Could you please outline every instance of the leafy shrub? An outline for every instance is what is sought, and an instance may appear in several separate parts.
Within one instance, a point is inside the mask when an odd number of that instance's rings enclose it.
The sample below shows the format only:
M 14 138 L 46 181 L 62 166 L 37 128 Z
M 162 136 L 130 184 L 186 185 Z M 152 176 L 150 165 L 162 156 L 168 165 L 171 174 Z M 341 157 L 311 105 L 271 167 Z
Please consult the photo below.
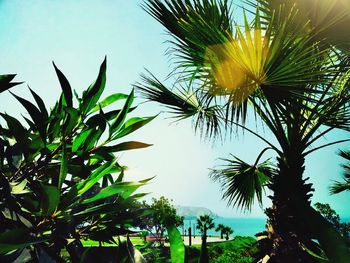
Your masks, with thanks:
M 61 96 L 49 113 L 42 98 L 30 89 L 36 104 L 16 95 L 12 94 L 27 111 L 30 118 L 24 117 L 25 125 L 15 118 L 5 113 L 0 114 L 6 123 L 6 127 L 0 126 L 0 262 L 11 262 L 24 251 L 35 261 L 44 261 L 48 257 L 58 262 L 63 262 L 61 255 L 62 250 L 68 251 L 71 261 L 78 262 L 84 257 L 81 239 L 89 239 L 103 242 L 116 243 L 113 237 L 129 233 L 128 227 L 136 225 L 134 218 L 141 218 L 148 213 L 145 209 L 138 208 L 134 202 L 144 194 L 133 193 L 150 179 L 138 182 L 125 182 L 123 178 L 125 167 L 119 164 L 116 154 L 121 151 L 147 147 L 149 144 L 133 141 L 120 142 L 120 139 L 151 121 L 154 117 L 141 118 L 137 117 L 127 119 L 128 113 L 133 110 L 134 93 L 127 94 L 115 93 L 100 101 L 106 82 L 106 59 L 100 68 L 97 78 L 81 96 L 72 91 L 70 84 L 61 71 L 54 65 L 62 90 Z M 15 75 L 2 75 L 0 79 L 0 93 L 19 83 L 10 83 Z M 128 249 L 130 239 L 119 243 Z M 123 106 L 117 110 L 115 102 L 123 102 Z M 107 106 L 113 106 L 112 110 L 106 111 Z M 118 173 L 118 179 L 111 175 Z M 126 254 L 138 254 L 134 251 Z M 76 102 L 72 101 L 75 96 Z

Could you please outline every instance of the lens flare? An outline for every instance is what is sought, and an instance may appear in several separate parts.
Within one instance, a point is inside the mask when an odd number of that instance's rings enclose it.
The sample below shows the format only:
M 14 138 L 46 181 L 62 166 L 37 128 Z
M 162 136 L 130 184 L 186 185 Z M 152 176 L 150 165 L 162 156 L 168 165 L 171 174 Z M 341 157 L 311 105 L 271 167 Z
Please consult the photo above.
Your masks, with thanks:
M 211 76 L 217 85 L 226 92 L 229 92 L 234 103 L 241 103 L 257 89 L 266 80 L 264 67 L 268 54 L 268 41 L 265 40 L 260 29 L 252 29 L 246 28 L 244 34 L 237 26 L 237 34 L 235 39 L 226 43 L 211 46 L 207 48 L 205 59 L 209 69 L 209 76 Z

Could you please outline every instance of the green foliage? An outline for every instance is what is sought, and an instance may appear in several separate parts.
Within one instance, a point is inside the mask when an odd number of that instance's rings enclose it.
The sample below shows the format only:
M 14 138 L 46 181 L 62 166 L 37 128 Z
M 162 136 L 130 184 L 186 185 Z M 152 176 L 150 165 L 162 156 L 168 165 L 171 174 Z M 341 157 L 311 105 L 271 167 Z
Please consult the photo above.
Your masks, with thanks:
M 225 228 L 224 226 L 223 232 L 226 236 L 226 240 L 229 240 L 229 236 L 234 233 L 233 229 L 227 226 Z
M 137 206 L 136 201 L 144 194 L 134 194 L 137 189 L 147 183 L 150 179 L 137 182 L 125 182 L 123 178 L 125 168 L 118 163 L 117 152 L 147 147 L 151 145 L 135 141 L 120 142 L 119 138 L 126 136 L 151 121 L 154 117 L 127 119 L 134 97 L 133 90 L 129 95 L 116 93 L 100 101 L 106 82 L 106 59 L 100 67 L 98 77 L 80 97 L 76 94 L 77 102 L 73 101 L 73 92 L 68 80 L 60 70 L 54 65 L 62 91 L 60 98 L 49 112 L 40 96 L 31 90 L 35 103 L 14 94 L 13 95 L 26 110 L 31 118 L 25 118 L 29 128 L 14 117 L 4 113 L 0 113 L 7 126 L 0 126 L 0 222 L 0 262 L 15 258 L 24 250 L 31 252 L 34 262 L 44 255 L 62 263 L 60 252 L 64 249 L 68 251 L 73 262 L 83 256 L 81 240 L 87 239 L 101 242 L 116 243 L 115 236 L 124 235 L 130 232 L 129 228 L 137 225 L 137 219 L 141 219 L 148 213 L 146 208 Z M 3 91 L 19 83 L 10 83 L 15 75 L 1 75 L 0 80 L 0 91 Z M 140 257 L 139 252 L 131 247 L 131 241 L 127 240 L 119 241 L 120 251 L 126 246 L 133 251 L 133 255 Z M 122 109 L 115 109 L 114 102 L 124 100 Z M 114 109 L 106 112 L 107 106 Z M 119 175 L 116 180 L 113 174 Z
M 141 228 L 146 230 L 158 240 L 160 246 L 164 245 L 161 239 L 164 235 L 166 230 L 170 227 L 170 228 L 177 227 L 183 224 L 184 217 L 178 215 L 175 208 L 171 203 L 169 199 L 162 196 L 158 199 L 152 197 L 152 203 L 148 204 L 144 201 L 143 203 L 139 203 L 139 206 L 143 208 L 151 211 L 151 213 L 142 219 L 139 223 Z
M 257 251 L 257 243 L 254 237 L 246 237 L 236 236 L 233 240 L 221 242 L 215 242 L 207 244 L 209 262 L 226 263 L 226 262 L 249 263 L 255 262 L 254 256 Z M 193 263 L 197 263 L 199 259 L 200 252 L 199 248 L 195 246 L 186 247 L 186 262 Z
M 215 230 L 216 232 L 220 232 L 220 236 L 222 240 L 223 239 L 224 231 L 223 231 L 225 227 L 226 226 L 222 224 L 218 224 L 218 225 Z
M 214 220 L 210 215 L 202 215 L 197 218 L 196 227 L 200 232 L 204 236 L 206 236 L 207 232 L 207 230 L 209 230 L 215 227 Z
M 261 206 L 262 204 L 262 198 L 264 190 L 276 172 L 272 164 L 268 161 L 258 164 L 251 165 L 232 155 L 232 159 L 223 159 L 227 164 L 220 169 L 213 169 L 210 174 L 213 179 L 220 182 L 224 191 L 223 198 L 228 200 L 228 204 L 232 204 L 235 206 L 250 210 L 256 198 Z
M 340 217 L 336 212 L 334 209 L 332 209 L 330 205 L 326 203 L 320 203 L 318 202 L 314 204 L 318 212 L 328 221 L 329 221 L 340 234 L 345 237 L 349 237 L 350 231 L 350 223 L 341 223 L 340 221 Z

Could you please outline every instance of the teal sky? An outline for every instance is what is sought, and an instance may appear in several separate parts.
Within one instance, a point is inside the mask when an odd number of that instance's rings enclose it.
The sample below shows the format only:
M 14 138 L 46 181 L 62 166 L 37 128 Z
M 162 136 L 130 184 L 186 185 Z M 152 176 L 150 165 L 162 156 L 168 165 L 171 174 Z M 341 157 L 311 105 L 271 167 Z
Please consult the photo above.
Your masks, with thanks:
M 139 74 L 148 69 L 162 80 L 170 71 L 169 58 L 164 55 L 169 44 L 163 42 L 169 39 L 162 27 L 140 8 L 138 0 L 77 0 L 73 1 L 65 0 L 0 0 L 0 73 L 18 73 L 17 80 L 24 81 L 45 99 L 46 104 L 52 106 L 61 91 L 51 62 L 54 61 L 65 74 L 74 89 L 80 94 L 96 78 L 99 66 L 106 54 L 108 59 L 106 96 L 116 92 L 130 92 L 133 84 L 140 80 Z M 120 162 L 130 167 L 126 176 L 132 180 L 142 179 L 156 175 L 155 179 L 142 190 L 151 193 L 148 198 L 163 195 L 172 199 L 175 204 L 206 207 L 223 216 L 264 216 L 260 206 L 255 206 L 251 213 L 242 213 L 234 208 L 228 208 L 222 199 L 219 185 L 208 178 L 208 169 L 219 163 L 217 157 L 227 157 L 231 153 L 248 162 L 253 162 L 265 145 L 249 134 L 239 135 L 214 144 L 208 141 L 204 141 L 194 134 L 190 121 L 172 124 L 167 115 L 160 115 L 154 121 L 125 140 L 137 140 L 154 144 L 151 148 L 121 154 Z M 329 196 L 328 188 L 333 180 L 341 180 L 340 158 L 335 153 L 339 148 L 350 149 L 350 143 L 319 150 L 306 160 L 306 175 L 314 185 L 315 191 L 313 202 L 328 202 L 343 217 L 350 217 L 349 201 L 350 193 Z M 19 117 L 24 111 L 19 104 L 7 93 L 2 93 L 0 99 L 0 110 Z M 137 116 L 150 116 L 158 113 L 161 109 L 158 105 L 141 104 L 136 112 Z M 341 138 L 348 138 L 349 134 L 342 132 L 335 132 L 324 140 L 331 141 Z M 25 84 L 12 89 L 17 94 L 30 97 Z M 270 134 L 257 125 L 257 129 L 266 138 L 273 141 Z M 252 117 L 247 124 L 256 129 L 255 121 Z M 265 206 L 269 205 L 266 198 Z

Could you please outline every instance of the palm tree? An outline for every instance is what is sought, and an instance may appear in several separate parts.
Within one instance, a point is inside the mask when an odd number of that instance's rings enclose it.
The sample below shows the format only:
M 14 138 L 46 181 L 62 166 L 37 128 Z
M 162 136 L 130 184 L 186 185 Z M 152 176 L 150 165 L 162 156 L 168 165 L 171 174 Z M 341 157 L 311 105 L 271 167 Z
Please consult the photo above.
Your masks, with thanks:
M 218 225 L 215 230 L 216 232 L 220 232 L 220 238 L 223 239 L 225 226 L 222 224 L 218 224 Z
M 327 221 L 311 207 L 312 185 L 303 177 L 305 158 L 315 151 L 349 139 L 334 141 L 323 145 L 317 144 L 321 138 L 335 129 L 349 130 L 350 126 L 349 99 L 349 50 L 342 38 L 332 32 L 342 26 L 348 17 L 337 11 L 336 1 L 324 1 L 326 6 L 313 9 L 317 16 L 302 20 L 305 6 L 298 0 L 295 6 L 281 5 L 283 0 L 247 2 L 253 7 L 249 11 L 255 14 L 252 22 L 244 15 L 243 27 L 233 20 L 233 13 L 228 0 L 147 0 L 144 4 L 144 9 L 164 26 L 173 38 L 171 53 L 175 57 L 176 65 L 173 76 L 176 76 L 176 84 L 173 89 L 168 88 L 152 74 L 142 76 L 142 83 L 136 85 L 142 95 L 151 101 L 158 102 L 170 108 L 178 119 L 193 117 L 195 129 L 201 131 L 203 136 L 216 138 L 221 136 L 223 128 L 229 131 L 245 130 L 265 142 L 267 146 L 259 155 L 254 164 L 249 164 L 233 156 L 226 160 L 227 164 L 219 169 L 214 169 L 211 175 L 222 184 L 225 198 L 232 204 L 249 210 L 255 198 L 261 203 L 264 186 L 272 190 L 272 207 L 267 209 L 269 237 L 272 241 L 269 253 L 272 262 L 312 262 L 316 261 L 308 252 L 317 246 L 312 240 L 316 238 L 327 255 L 334 262 L 349 262 L 350 254 L 343 240 Z M 278 144 L 273 144 L 245 123 L 251 112 L 272 132 Z M 261 157 L 268 150 L 275 151 L 277 164 L 266 161 L 259 163 Z
M 225 237 L 226 240 L 229 240 L 229 236 L 234 233 L 233 229 L 227 226 L 225 226 L 223 230 L 223 232 L 226 236 Z
M 202 215 L 197 218 L 197 223 L 196 227 L 202 235 L 202 240 L 200 257 L 199 263 L 208 263 L 209 261 L 208 257 L 207 244 L 207 231 L 215 227 L 215 225 L 213 221 L 213 218 L 209 215 Z

